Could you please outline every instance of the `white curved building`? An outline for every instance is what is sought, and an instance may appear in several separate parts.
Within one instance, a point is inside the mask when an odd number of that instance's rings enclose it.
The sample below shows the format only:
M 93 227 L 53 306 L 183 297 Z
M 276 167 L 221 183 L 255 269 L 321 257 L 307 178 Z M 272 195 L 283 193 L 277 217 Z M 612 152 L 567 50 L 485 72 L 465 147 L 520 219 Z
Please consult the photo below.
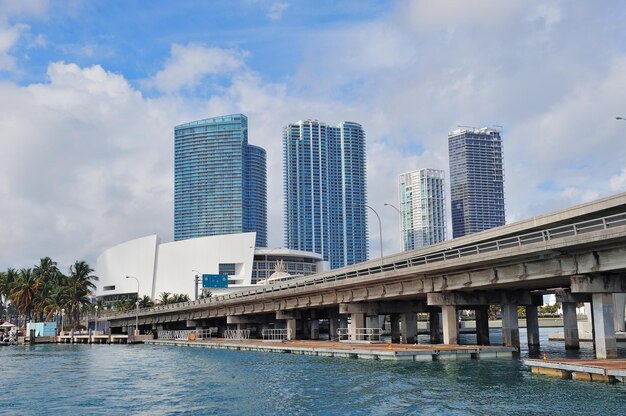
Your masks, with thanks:
M 132 297 L 138 292 L 140 297 L 147 295 L 156 300 L 162 292 L 186 294 L 193 300 L 195 296 L 195 275 L 228 275 L 228 288 L 207 288 L 215 295 L 244 289 L 269 277 L 273 272 L 277 260 L 282 260 L 286 271 L 294 277 L 303 276 L 327 270 L 328 265 L 319 254 L 287 249 L 254 248 L 256 232 L 202 237 L 160 244 L 160 239 L 156 234 L 125 242 L 105 250 L 97 259 L 95 273 L 99 278 L 95 296 L 107 302 Z M 130 279 L 125 276 L 131 276 L 137 279 Z

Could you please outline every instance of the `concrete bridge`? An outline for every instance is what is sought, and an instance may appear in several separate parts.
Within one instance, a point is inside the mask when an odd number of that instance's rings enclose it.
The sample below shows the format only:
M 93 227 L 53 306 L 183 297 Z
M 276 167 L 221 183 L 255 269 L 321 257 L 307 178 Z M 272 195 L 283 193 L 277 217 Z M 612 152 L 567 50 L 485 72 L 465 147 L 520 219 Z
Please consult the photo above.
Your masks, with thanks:
M 136 318 L 143 329 L 223 327 L 232 325 L 242 329 L 249 325 L 259 327 L 288 328 L 292 338 L 318 338 L 320 319 L 328 319 L 331 335 L 339 328 L 346 328 L 349 317 L 354 339 L 358 328 L 379 328 L 381 316 L 390 316 L 392 342 L 415 343 L 418 313 L 428 313 L 431 343 L 458 344 L 458 310 L 475 310 L 478 345 L 489 345 L 488 305 L 501 305 L 503 339 L 506 346 L 520 347 L 517 306 L 525 306 L 529 346 L 539 345 L 537 310 L 545 293 L 555 293 L 563 305 L 565 346 L 571 349 L 579 348 L 576 302 L 591 302 L 597 358 L 617 357 L 615 330 L 624 330 L 624 302 L 626 298 L 626 197 L 625 193 L 435 245 L 286 282 L 197 301 L 153 307 L 107 317 L 113 332 L 134 327 Z

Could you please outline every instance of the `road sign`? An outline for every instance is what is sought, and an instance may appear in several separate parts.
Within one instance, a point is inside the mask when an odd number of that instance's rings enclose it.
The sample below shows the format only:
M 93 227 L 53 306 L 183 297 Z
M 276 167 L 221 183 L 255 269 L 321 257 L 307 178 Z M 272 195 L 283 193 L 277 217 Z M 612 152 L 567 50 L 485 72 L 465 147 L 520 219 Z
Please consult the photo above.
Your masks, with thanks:
M 202 288 L 228 288 L 228 275 L 224 274 L 202 274 Z

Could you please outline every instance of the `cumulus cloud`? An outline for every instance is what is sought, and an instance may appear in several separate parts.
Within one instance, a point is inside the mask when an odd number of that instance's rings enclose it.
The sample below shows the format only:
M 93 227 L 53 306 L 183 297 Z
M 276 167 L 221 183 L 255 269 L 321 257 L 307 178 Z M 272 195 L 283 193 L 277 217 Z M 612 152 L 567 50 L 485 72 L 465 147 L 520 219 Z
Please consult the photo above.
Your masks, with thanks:
M 626 168 L 622 168 L 620 174 L 613 175 L 610 179 L 610 189 L 613 191 L 618 192 L 622 192 L 626 191 Z
M 157 73 L 154 77 L 146 82 L 146 86 L 155 88 L 166 93 L 173 93 L 185 88 L 192 88 L 199 84 L 207 75 L 229 74 L 238 70 L 244 66 L 245 52 L 231 49 L 213 48 L 195 44 L 182 45 L 174 44 L 171 48 L 170 55 L 163 69 Z

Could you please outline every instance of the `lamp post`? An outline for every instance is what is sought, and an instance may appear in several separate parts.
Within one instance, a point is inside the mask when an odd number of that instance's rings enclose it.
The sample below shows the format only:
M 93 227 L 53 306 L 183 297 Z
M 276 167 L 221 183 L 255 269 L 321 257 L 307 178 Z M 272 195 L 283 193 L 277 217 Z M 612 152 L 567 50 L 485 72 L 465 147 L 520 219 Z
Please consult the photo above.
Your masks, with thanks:
M 135 279 L 137 282 L 137 292 L 136 311 L 136 319 L 135 334 L 139 335 L 138 334 L 138 323 L 139 303 L 139 279 L 135 277 L 131 276 L 126 276 L 127 280 L 128 278 Z
M 64 319 L 65 309 L 62 309 L 61 312 L 61 331 L 63 334 L 64 330 Z
M 382 225 L 382 223 L 378 214 L 372 207 L 366 204 L 353 204 L 353 206 L 364 206 L 368 208 L 373 211 L 377 218 L 379 223 L 379 227 L 380 247 L 381 267 L 384 265 L 383 248 Z
M 196 300 L 198 300 L 198 287 L 201 273 L 200 272 L 196 270 L 193 270 L 191 271 L 195 273 L 194 278 L 195 301 Z

